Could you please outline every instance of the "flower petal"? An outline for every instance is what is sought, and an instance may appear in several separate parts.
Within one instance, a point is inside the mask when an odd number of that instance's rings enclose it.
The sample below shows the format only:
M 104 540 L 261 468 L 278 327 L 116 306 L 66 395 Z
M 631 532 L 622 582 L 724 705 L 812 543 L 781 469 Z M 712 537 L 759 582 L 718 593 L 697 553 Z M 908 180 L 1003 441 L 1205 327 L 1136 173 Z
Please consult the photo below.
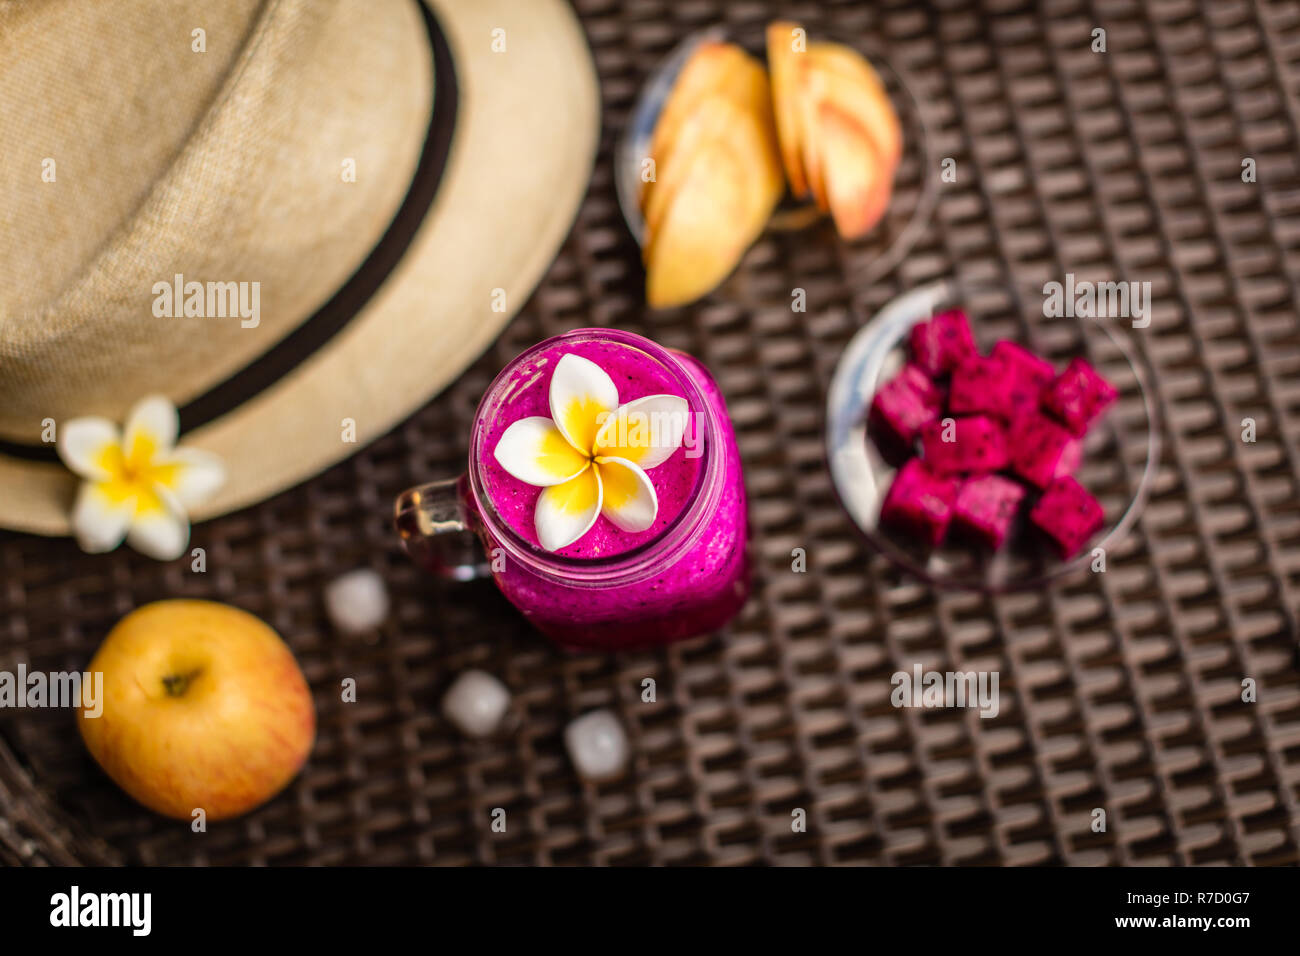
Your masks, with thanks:
M 593 362 L 573 353 L 565 353 L 557 363 L 549 387 L 549 404 L 552 418 L 566 439 L 584 454 L 590 455 L 594 449 L 596 434 L 604 417 L 613 412 L 618 406 L 618 389 L 608 374 Z
M 596 455 L 624 459 L 646 469 L 652 468 L 662 463 L 681 445 L 689 415 L 689 406 L 685 399 L 675 395 L 662 394 L 643 397 L 619 407 L 605 423 L 595 441 Z
M 79 545 L 87 553 L 101 553 L 113 550 L 122 542 L 136 508 L 135 494 L 121 494 L 122 486 L 117 482 L 84 482 L 80 486 L 72 514 L 72 526 Z
M 127 536 L 127 542 L 131 547 L 145 555 L 161 561 L 173 560 L 181 555 L 189 541 L 190 527 L 188 516 L 169 490 L 159 487 L 143 490 L 136 500 L 136 507 Z
M 494 456 L 504 469 L 514 477 L 529 484 L 544 487 L 559 485 L 575 477 L 588 467 L 589 459 L 574 448 L 547 417 L 536 416 L 522 419 L 511 424 L 500 438 L 494 451 Z
M 213 494 L 225 482 L 226 470 L 221 459 L 213 453 L 191 448 L 178 448 L 152 469 L 154 480 L 171 491 L 180 505 L 187 509 L 193 507 Z
M 179 427 L 179 418 L 175 406 L 165 396 L 155 395 L 140 400 L 132 409 L 127 418 L 123 439 L 123 451 L 127 461 L 134 470 L 144 470 L 151 463 L 168 455 L 175 445 Z
M 121 435 L 116 425 L 107 419 L 99 417 L 83 417 L 67 421 L 58 430 L 57 453 L 66 466 L 78 475 L 91 481 L 101 481 L 115 476 L 121 469 Z
M 624 532 L 642 532 L 652 527 L 656 518 L 658 505 L 656 492 L 648 476 L 638 465 L 625 459 L 603 458 L 596 459 L 602 485 L 602 498 L 601 513 Z
M 539 497 L 535 509 L 535 529 L 541 546 L 549 551 L 557 551 L 575 542 L 590 530 L 600 513 L 602 498 L 601 480 L 597 469 L 589 467 L 576 477 L 562 484 L 546 488 Z

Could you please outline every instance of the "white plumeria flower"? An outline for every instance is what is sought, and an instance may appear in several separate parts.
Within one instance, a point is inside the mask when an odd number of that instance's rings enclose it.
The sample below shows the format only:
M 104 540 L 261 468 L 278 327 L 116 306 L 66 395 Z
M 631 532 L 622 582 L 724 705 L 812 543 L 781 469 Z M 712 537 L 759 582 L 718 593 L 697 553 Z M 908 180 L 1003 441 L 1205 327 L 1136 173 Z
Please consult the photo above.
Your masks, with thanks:
M 575 542 L 588 532 L 601 514 L 625 532 L 641 532 L 653 526 L 658 510 L 657 495 L 646 471 L 662 463 L 680 446 L 685 431 L 688 407 L 684 398 L 666 394 L 646 396 L 621 406 L 616 386 L 607 373 L 591 361 L 570 352 L 559 358 L 548 389 L 551 418 L 528 417 L 509 425 L 493 452 L 500 465 L 518 480 L 544 488 L 536 504 L 534 519 L 538 540 L 544 549 L 555 552 Z
M 225 468 L 214 454 L 193 449 L 174 448 L 180 421 L 175 406 L 164 396 L 151 396 L 140 401 L 129 413 L 123 434 L 114 423 L 102 417 L 84 417 L 68 421 L 60 426 L 57 451 L 64 464 L 83 479 L 72 514 L 73 529 L 80 546 L 89 553 L 112 551 L 125 539 L 135 549 L 160 561 L 179 558 L 189 541 L 190 527 L 187 510 L 212 494 L 225 480 Z

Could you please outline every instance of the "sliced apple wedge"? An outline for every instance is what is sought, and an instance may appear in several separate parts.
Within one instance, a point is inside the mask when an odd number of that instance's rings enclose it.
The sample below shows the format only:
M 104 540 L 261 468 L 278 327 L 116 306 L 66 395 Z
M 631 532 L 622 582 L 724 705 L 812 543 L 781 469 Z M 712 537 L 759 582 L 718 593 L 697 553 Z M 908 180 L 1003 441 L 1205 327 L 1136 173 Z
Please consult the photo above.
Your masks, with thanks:
M 670 142 L 660 157 L 656 157 L 656 180 L 643 196 L 642 208 L 647 237 L 655 233 L 671 199 L 686 178 L 701 147 L 715 140 L 743 120 L 744 115 L 740 106 L 725 93 L 714 92 L 705 95 L 679 126 L 676 138 Z
M 744 193 L 747 176 L 742 157 L 736 156 L 728 146 L 716 140 L 704 145 L 695 153 L 688 172 L 658 228 L 652 233 L 645 250 L 648 304 L 653 308 L 671 307 L 693 301 L 714 288 L 733 268 L 744 250 L 737 225 L 743 215 L 746 205 Z
M 813 199 L 821 212 L 829 212 L 829 205 L 824 176 L 822 145 L 819 140 L 819 126 L 818 117 L 819 105 L 825 95 L 826 78 L 806 55 L 796 62 L 796 119 L 798 130 L 797 137 L 803 169 Z
M 767 73 L 760 62 L 733 45 L 708 44 L 696 50 L 682 69 L 651 139 L 656 178 L 641 191 L 641 207 L 645 222 L 644 254 L 647 271 L 647 299 L 652 307 L 668 307 L 692 301 L 716 287 L 732 270 L 763 228 L 785 189 Z
M 734 68 L 750 59 L 744 50 L 734 44 L 717 41 L 703 42 L 693 50 L 679 72 L 660 112 L 651 138 L 650 155 L 655 158 L 661 156 L 670 142 L 677 136 L 678 127 L 685 121 L 702 97 L 720 87 Z
M 803 168 L 818 208 L 830 213 L 840 235 L 847 239 L 859 239 L 872 229 L 883 215 L 892 194 L 894 174 L 901 156 L 902 142 L 901 127 L 884 87 L 873 69 L 856 51 L 838 44 L 813 43 L 799 63 L 796 106 Z
M 671 118 L 672 134 L 660 137 L 661 122 L 656 128 L 655 140 L 660 144 L 650 153 L 655 161 L 655 182 L 644 185 L 641 202 L 648 235 L 655 229 L 675 190 L 680 184 L 698 146 L 709 139 L 722 136 L 739 122 L 739 114 L 753 115 L 760 124 L 770 128 L 772 124 L 770 95 L 766 72 L 760 63 L 737 48 L 733 48 L 738 55 L 731 57 L 719 68 L 716 83 L 687 104 L 686 111 Z
M 861 55 L 851 48 L 836 43 L 814 43 L 809 45 L 808 60 L 824 79 L 820 92 L 823 98 L 835 103 L 841 111 L 860 124 L 876 145 L 879 157 L 892 170 L 900 160 L 902 148 L 902 136 L 900 124 L 884 86 L 877 73 Z
M 799 64 L 806 53 L 795 48 L 796 31 L 800 29 L 797 24 L 789 21 L 774 21 L 766 29 L 766 45 L 768 62 L 771 73 L 771 88 L 775 122 L 784 169 L 793 195 L 802 199 L 808 195 L 809 189 L 800 142 L 800 119 L 797 83 Z
M 823 101 L 818 112 L 818 139 L 821 143 L 828 203 L 837 232 L 844 238 L 857 239 L 867 234 L 877 223 L 885 211 L 891 192 L 892 168 L 881 161 L 875 145 L 858 122 L 834 104 Z
M 766 125 L 760 116 L 738 110 L 734 122 L 719 131 L 719 137 L 699 146 L 681 184 L 674 191 L 646 246 L 647 302 L 655 309 L 687 304 L 708 293 L 725 279 L 762 231 L 784 190 L 782 170 L 769 115 Z

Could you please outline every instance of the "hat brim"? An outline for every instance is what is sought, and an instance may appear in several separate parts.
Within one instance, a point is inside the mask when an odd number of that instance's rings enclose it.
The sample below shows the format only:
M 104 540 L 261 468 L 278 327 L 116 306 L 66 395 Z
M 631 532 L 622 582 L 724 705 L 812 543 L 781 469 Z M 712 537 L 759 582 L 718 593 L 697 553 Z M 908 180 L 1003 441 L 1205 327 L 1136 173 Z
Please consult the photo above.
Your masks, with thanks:
M 198 522 L 254 504 L 316 475 L 390 430 L 448 385 L 491 344 L 527 298 L 559 250 L 587 188 L 599 135 L 599 97 L 594 67 L 579 22 L 563 0 L 475 0 L 425 0 L 439 22 L 454 62 L 458 94 L 454 134 L 433 202 L 404 255 L 372 299 L 329 340 L 280 379 L 233 410 L 182 435 L 185 446 L 209 450 L 225 460 L 229 478 L 218 493 L 190 514 Z M 77 478 L 59 465 L 0 455 L 0 527 L 49 536 L 68 535 Z M 505 30 L 506 52 L 494 53 L 490 46 L 497 28 Z M 355 435 L 345 432 L 345 420 L 352 422 Z

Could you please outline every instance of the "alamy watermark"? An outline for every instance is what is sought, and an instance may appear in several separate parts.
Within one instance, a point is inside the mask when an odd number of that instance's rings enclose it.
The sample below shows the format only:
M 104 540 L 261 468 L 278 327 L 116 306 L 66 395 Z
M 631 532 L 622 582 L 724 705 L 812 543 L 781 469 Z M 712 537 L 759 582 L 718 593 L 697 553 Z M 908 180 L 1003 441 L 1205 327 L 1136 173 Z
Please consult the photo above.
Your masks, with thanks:
M 677 447 L 670 439 L 680 434 L 682 447 L 688 459 L 700 457 L 703 453 L 703 414 L 691 412 L 647 411 L 633 409 L 617 414 L 607 433 L 599 432 L 603 447 L 638 449 Z M 615 412 L 601 412 L 596 417 L 597 429 L 603 429 Z
M 915 664 L 911 673 L 897 670 L 890 679 L 894 688 L 889 699 L 895 708 L 910 707 L 937 708 L 978 708 L 980 718 L 993 718 L 999 714 L 999 673 L 995 671 L 948 672 L 924 671 L 920 664 Z
M 127 928 L 137 937 L 150 935 L 151 925 L 152 894 L 148 892 L 84 892 L 74 883 L 66 893 L 54 893 L 50 899 L 51 910 L 49 918 L 50 926 L 58 928 Z
M 1066 273 L 1065 282 L 1049 281 L 1043 285 L 1044 302 L 1043 311 L 1045 317 L 1129 318 L 1134 328 L 1147 328 L 1151 321 L 1151 281 L 1095 282 L 1076 279 L 1073 273 Z
M 203 318 L 241 318 L 241 328 L 256 328 L 260 323 L 260 282 L 210 281 L 206 282 L 186 281 L 183 274 L 176 273 L 171 282 L 160 280 L 151 287 L 154 297 L 152 312 L 156 318 L 198 317 Z
M 28 672 L 25 664 L 20 663 L 16 672 L 0 671 L 0 708 L 81 708 L 86 718 L 99 718 L 103 711 L 103 672 Z

